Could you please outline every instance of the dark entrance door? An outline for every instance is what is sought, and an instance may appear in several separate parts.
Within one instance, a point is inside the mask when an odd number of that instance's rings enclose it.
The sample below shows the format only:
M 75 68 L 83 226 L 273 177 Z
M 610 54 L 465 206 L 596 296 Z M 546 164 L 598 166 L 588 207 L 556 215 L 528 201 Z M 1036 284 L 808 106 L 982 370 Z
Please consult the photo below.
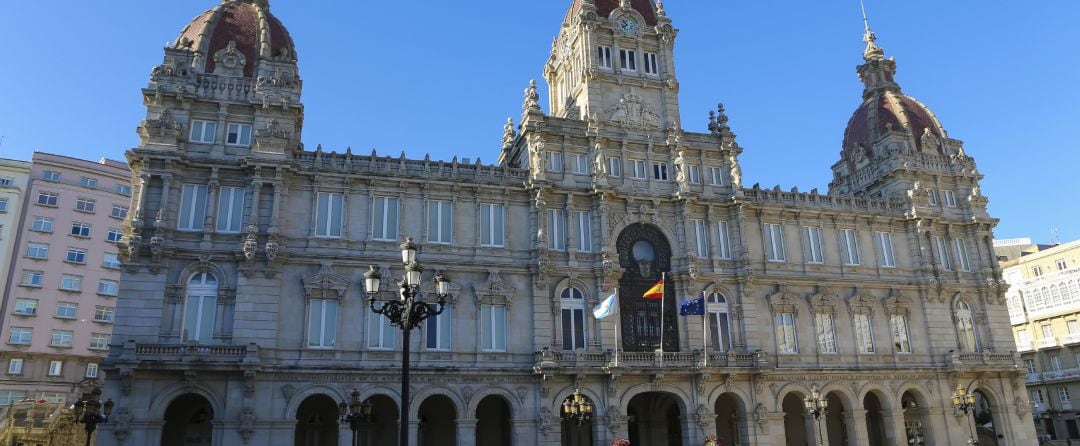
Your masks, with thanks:
M 621 232 L 616 243 L 621 266 L 625 272 L 619 281 L 619 292 L 622 350 L 634 352 L 650 352 L 660 348 L 661 338 L 660 330 L 663 325 L 663 351 L 679 351 L 678 332 L 676 328 L 677 314 L 673 281 L 667 277 L 664 299 L 644 299 L 643 294 L 671 270 L 671 248 L 665 236 L 656 227 L 639 223 L 631 225 Z M 663 324 L 661 325 L 661 301 L 663 305 Z

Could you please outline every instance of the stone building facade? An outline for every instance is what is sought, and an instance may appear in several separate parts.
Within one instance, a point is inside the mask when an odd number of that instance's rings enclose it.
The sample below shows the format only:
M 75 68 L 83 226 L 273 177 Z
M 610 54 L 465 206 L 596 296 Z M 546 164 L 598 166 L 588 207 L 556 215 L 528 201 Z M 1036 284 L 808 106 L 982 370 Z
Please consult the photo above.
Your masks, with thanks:
M 867 32 L 863 102 L 851 120 L 829 192 L 742 187 L 739 146 L 722 107 L 701 118 L 709 133 L 683 131 L 673 53 L 677 31 L 661 5 L 647 0 L 573 0 L 543 73 L 552 93 L 545 113 L 534 84 L 525 89 L 521 118 L 506 124 L 497 165 L 304 148 L 296 48 L 265 0 L 233 0 L 210 9 L 185 28 L 143 90 L 148 115 L 138 128 L 142 143 L 127 154 L 137 181 L 125 237 L 123 288 L 105 392 L 118 401 L 114 422 L 103 427 L 102 444 L 338 444 L 351 434 L 336 422 L 335 404 L 354 389 L 373 405 L 374 419 L 362 429 L 366 445 L 396 444 L 400 335 L 366 308 L 363 275 L 370 265 L 383 273 L 382 299 L 396 298 L 389 279 L 402 276 L 398 246 L 408 236 L 420 243 L 427 292 L 432 272 L 445 272 L 453 281 L 448 309 L 414 335 L 410 438 L 417 445 L 586 445 L 627 437 L 637 445 L 695 445 L 714 432 L 731 445 L 801 445 L 820 434 L 832 444 L 963 444 L 972 423 L 948 401 L 956 386 L 977 394 L 980 444 L 1032 444 L 1034 433 L 991 243 L 995 220 L 987 215 L 975 162 L 924 105 L 901 93 L 893 78 L 895 67 Z M 594 420 L 581 425 L 561 420 L 561 403 L 577 390 L 596 407 Z M 833 408 L 819 423 L 805 415 L 801 402 L 814 388 L 820 390 Z M 589 310 L 618 287 L 619 316 L 595 321 Z M 708 317 L 678 317 L 676 300 L 706 296 Z M 663 301 L 641 299 L 642 292 L 663 276 L 668 283 Z

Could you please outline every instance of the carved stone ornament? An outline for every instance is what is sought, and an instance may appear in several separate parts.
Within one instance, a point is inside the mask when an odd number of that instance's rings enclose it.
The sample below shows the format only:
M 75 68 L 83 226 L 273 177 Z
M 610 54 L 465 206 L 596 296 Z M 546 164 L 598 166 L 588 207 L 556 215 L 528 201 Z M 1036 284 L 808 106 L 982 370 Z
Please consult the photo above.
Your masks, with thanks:
M 660 117 L 656 113 L 649 109 L 648 105 L 643 104 L 641 96 L 632 92 L 628 92 L 623 95 L 618 104 L 607 110 L 610 115 L 609 122 L 613 124 L 632 129 L 656 129 L 660 128 Z
M 160 232 L 155 232 L 150 241 L 150 248 L 151 256 L 154 262 L 160 262 L 161 256 L 163 252 L 165 239 Z
M 245 259 L 249 262 L 253 261 L 256 255 L 258 246 L 257 239 L 257 226 L 253 224 L 247 226 L 247 233 L 244 240 L 242 249 Z
M 152 137 L 175 136 L 179 136 L 182 130 L 182 125 L 173 118 L 171 110 L 166 108 L 160 112 L 157 119 L 148 119 L 142 122 L 142 129 L 147 135 Z
M 493 269 L 489 271 L 487 280 L 474 285 L 476 298 L 478 302 L 491 302 L 500 300 L 504 303 L 509 304 L 512 300 L 516 292 L 516 288 L 502 280 L 498 270 Z
M 121 386 L 122 394 L 126 395 L 130 395 L 133 388 L 134 376 L 134 372 L 131 370 L 121 370 L 120 374 L 121 382 Z
M 282 394 L 286 400 L 291 400 L 297 389 L 291 384 L 287 384 L 283 386 L 282 385 L 281 389 Z
M 530 80 L 530 84 L 524 91 L 523 111 L 527 113 L 531 112 L 538 113 L 542 111 L 539 104 L 539 96 L 535 80 Z
M 219 51 L 214 54 L 214 61 L 216 65 L 215 74 L 219 74 L 234 75 L 243 70 L 246 65 L 246 58 L 243 53 L 238 50 L 235 41 L 230 41 L 226 48 Z
M 540 411 L 538 418 L 538 428 L 541 433 L 545 436 L 549 433 L 553 426 L 552 418 L 552 414 L 550 410 L 545 408 Z
M 255 426 L 256 417 L 254 409 L 247 407 L 242 410 L 240 417 L 240 425 L 239 432 L 245 444 L 248 443 L 255 430 L 254 424 Z
M 131 424 L 133 417 L 129 409 L 125 407 L 123 408 L 119 408 L 111 418 L 114 424 L 113 431 L 114 435 L 119 443 L 123 443 L 130 435 L 131 431 Z
M 265 253 L 268 261 L 273 262 L 275 261 L 278 255 L 280 247 L 277 235 L 272 234 L 268 237 L 268 241 L 265 245 Z
M 321 269 L 316 273 L 303 279 L 303 283 L 306 297 L 314 299 L 339 299 L 344 297 L 349 286 L 350 282 L 347 278 L 334 274 L 331 267 L 330 263 L 323 263 Z
M 927 152 L 936 153 L 942 151 L 942 140 L 927 127 L 921 136 L 920 141 L 923 152 Z
M 755 421 L 758 425 L 762 432 L 764 432 L 767 426 L 768 422 L 768 411 L 763 403 L 758 403 L 754 410 L 754 414 L 753 416 Z

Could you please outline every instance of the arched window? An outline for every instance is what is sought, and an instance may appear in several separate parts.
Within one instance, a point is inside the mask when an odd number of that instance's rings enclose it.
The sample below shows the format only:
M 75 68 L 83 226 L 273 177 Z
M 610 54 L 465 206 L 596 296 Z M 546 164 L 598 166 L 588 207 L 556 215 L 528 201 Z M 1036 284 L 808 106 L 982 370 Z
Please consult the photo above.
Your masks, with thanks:
M 732 347 L 732 343 L 730 327 L 730 309 L 726 298 L 721 294 L 715 292 L 706 297 L 706 306 L 708 329 L 710 336 L 709 342 L 711 347 L 716 351 L 721 352 L 729 351 Z
M 978 347 L 977 338 L 975 333 L 971 310 L 968 304 L 962 300 L 957 300 L 955 307 L 955 318 L 957 326 L 957 332 L 961 351 L 972 352 L 978 352 Z
M 580 290 L 572 287 L 562 290 L 560 297 L 560 302 L 562 326 L 562 340 L 563 350 L 569 350 L 582 349 L 586 348 L 585 305 L 584 293 Z
M 216 310 L 218 297 L 218 281 L 215 276 L 207 272 L 195 273 L 188 281 L 184 306 L 182 339 L 186 342 L 193 342 L 208 344 L 212 342 L 215 323 Z

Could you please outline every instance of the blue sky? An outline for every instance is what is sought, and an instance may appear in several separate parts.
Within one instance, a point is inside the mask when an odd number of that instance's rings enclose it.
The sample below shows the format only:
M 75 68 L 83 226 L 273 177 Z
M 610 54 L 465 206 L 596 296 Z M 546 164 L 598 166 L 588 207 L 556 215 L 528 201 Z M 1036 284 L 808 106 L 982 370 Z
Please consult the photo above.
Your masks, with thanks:
M 304 141 L 309 150 L 321 143 L 328 150 L 378 151 L 446 159 L 456 155 L 494 162 L 506 116 L 520 116 L 521 92 L 530 78 L 538 78 L 570 0 L 381 2 L 272 0 L 272 10 L 290 30 L 298 46 L 306 110 Z M 993 216 L 1000 218 L 998 238 L 1028 236 L 1045 243 L 1057 227 L 1062 241 L 1080 238 L 1080 207 L 1076 198 L 1080 146 L 1080 2 L 1073 0 L 1020 1 L 950 0 L 866 0 L 880 45 L 898 61 L 898 80 L 905 92 L 925 102 L 978 162 Z M 680 33 L 675 46 L 684 128 L 704 132 L 708 113 L 722 100 L 743 148 L 744 184 L 826 190 L 848 118 L 860 102 L 861 86 L 854 72 L 863 48 L 858 0 L 801 1 L 668 0 L 665 5 Z M 28 159 L 34 149 L 84 158 L 118 157 L 138 143 L 135 130 L 145 111 L 139 95 L 152 67 L 162 62 L 162 46 L 176 37 L 185 23 L 218 1 L 112 0 L 105 2 L 4 2 L 0 9 L 0 41 L 5 42 L 4 66 L 0 70 L 0 158 Z

